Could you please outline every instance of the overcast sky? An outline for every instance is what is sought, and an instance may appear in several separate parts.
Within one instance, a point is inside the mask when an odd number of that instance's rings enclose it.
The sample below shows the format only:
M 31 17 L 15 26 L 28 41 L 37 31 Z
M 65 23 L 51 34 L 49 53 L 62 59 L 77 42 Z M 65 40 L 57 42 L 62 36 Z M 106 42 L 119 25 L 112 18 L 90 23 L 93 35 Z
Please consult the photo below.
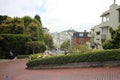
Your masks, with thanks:
M 83 31 L 85 30 L 90 31 L 91 27 L 95 27 L 94 26 L 99 24 L 101 21 L 100 15 L 105 11 L 108 10 L 110 5 L 113 4 L 113 0 L 0 0 L 0 15 L 7 15 L 13 17 L 15 16 L 22 17 L 27 15 L 28 16 L 34 17 L 37 14 L 39 14 L 41 17 L 42 22 L 44 27 L 47 27 L 50 31 L 51 32 L 59 32 L 65 30 L 71 29 L 71 28 L 76 30 L 79 31 Z M 120 0 L 116 0 L 116 2 L 119 6 L 120 4 Z

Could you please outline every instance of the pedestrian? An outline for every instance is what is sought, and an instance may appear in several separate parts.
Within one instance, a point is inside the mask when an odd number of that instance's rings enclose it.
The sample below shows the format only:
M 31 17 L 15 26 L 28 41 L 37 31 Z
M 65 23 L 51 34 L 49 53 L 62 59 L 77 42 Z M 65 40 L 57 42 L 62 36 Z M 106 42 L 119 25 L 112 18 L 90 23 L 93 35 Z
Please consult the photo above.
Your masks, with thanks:
M 11 50 L 10 49 L 10 53 L 9 56 L 10 54 L 10 59 L 13 59 L 13 54 Z
M 65 55 L 67 55 L 67 50 L 64 50 Z

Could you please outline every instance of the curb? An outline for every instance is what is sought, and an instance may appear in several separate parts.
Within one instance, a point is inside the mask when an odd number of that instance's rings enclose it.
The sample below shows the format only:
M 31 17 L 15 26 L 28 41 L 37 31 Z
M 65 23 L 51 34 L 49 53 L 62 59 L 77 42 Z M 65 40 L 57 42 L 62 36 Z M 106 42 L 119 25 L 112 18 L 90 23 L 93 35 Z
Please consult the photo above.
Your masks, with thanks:
M 39 69 L 58 69 L 71 68 L 84 68 L 97 67 L 119 67 L 120 65 L 120 61 L 106 61 L 104 62 L 86 62 L 76 63 L 72 63 L 61 65 L 41 65 L 33 67 L 27 67 L 27 69 L 34 69 L 32 70 Z
M 11 60 L 9 59 L 0 59 L 0 63 L 9 62 Z
M 24 59 L 13 59 L 9 60 L 11 59 L 6 60 L 8 59 L 0 59 L 1 60 L 0 63 L 0 64 L 5 63 L 17 61 L 22 60 L 26 60 Z

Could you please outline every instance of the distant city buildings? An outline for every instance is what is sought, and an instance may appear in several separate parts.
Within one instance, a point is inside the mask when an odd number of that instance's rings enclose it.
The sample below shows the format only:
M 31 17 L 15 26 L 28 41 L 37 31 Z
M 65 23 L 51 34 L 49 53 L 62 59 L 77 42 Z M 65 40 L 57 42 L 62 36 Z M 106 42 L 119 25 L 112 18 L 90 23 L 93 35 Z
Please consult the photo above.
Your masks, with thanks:
M 57 33 L 52 33 L 52 34 L 54 41 L 56 47 L 59 48 L 60 48 L 60 46 L 65 40 L 69 40 L 70 41 L 70 45 L 74 46 L 75 47 L 76 47 L 81 44 L 88 44 L 89 46 L 89 48 L 103 49 L 102 47 L 102 43 L 106 41 L 106 40 L 110 40 L 111 38 L 110 28 L 114 28 L 112 29 L 116 30 L 120 24 L 120 5 L 118 5 L 116 4 L 116 0 L 114 0 L 114 2 L 111 6 L 110 4 L 109 10 L 108 10 L 104 12 L 100 15 L 101 19 L 101 23 L 98 25 L 94 26 L 91 30 L 91 32 L 83 31 L 85 32 L 78 32 L 72 29 L 58 33 L 56 32 Z M 45 33 L 46 32 L 49 30 L 45 29 Z
M 69 40 L 70 41 L 70 45 L 74 47 L 75 48 L 77 48 L 78 45 L 83 44 L 88 44 L 90 40 L 90 36 L 91 37 L 89 32 L 86 31 L 86 30 L 83 32 L 78 32 L 72 29 L 64 31 L 63 31 L 59 33 L 55 32 L 57 33 L 54 33 L 50 34 L 53 36 L 55 46 L 58 48 L 60 48 L 60 46 L 65 40 Z M 90 43 L 89 46 L 90 48 Z
M 71 45 L 72 42 L 71 37 L 72 37 L 74 32 L 78 32 L 72 29 L 69 30 L 63 31 L 59 33 L 58 32 L 52 33 L 51 34 L 53 37 L 55 46 L 58 48 L 60 48 L 60 46 L 65 40 L 69 40 Z
M 115 0 L 114 1 L 114 3 L 108 8 L 110 9 L 104 12 L 103 13 L 100 17 L 102 18 L 101 23 L 98 25 L 97 25 L 91 29 L 91 45 L 94 49 L 94 47 L 98 49 L 102 49 L 102 43 L 106 41 L 107 40 L 111 39 L 111 34 L 109 28 L 110 30 L 110 27 L 114 29 L 115 31 L 117 29 L 120 24 L 120 6 L 116 4 Z

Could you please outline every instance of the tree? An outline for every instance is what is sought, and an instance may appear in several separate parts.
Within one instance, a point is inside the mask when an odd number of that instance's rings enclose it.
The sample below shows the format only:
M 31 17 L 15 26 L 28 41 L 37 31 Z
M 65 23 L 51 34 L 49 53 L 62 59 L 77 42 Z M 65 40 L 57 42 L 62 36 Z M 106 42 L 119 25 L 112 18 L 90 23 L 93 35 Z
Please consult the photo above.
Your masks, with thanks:
M 36 23 L 32 22 L 28 25 L 29 29 L 30 30 L 28 30 L 30 35 L 31 35 L 32 40 L 36 41 L 40 38 L 39 37 L 38 29 L 39 31 L 38 26 Z
M 28 25 L 32 22 L 32 18 L 29 16 L 24 16 L 22 19 L 24 22 L 25 28 L 27 32 Z
M 38 31 L 39 41 L 44 41 L 44 34 L 42 25 L 35 19 L 32 20 L 37 24 L 38 28 Z
M 78 50 L 81 54 L 82 53 L 89 51 L 89 49 L 87 45 L 85 44 L 81 44 L 78 46 Z
M 41 19 L 39 15 L 37 13 L 34 18 L 42 25 Z
M 113 47 L 112 40 L 108 40 L 106 41 L 102 44 L 102 45 L 104 49 L 112 49 Z
M 44 34 L 44 41 L 48 48 L 50 49 L 55 48 L 54 46 L 53 37 L 49 34 Z
M 0 36 L 0 45 L 1 45 L 3 45 L 2 47 L 0 46 L 0 50 L 3 50 L 2 51 L 2 52 L 0 51 L 1 54 L 2 53 L 6 53 L 6 51 L 8 52 L 11 47 L 13 51 L 18 54 L 25 54 L 26 52 L 24 51 L 25 47 L 26 46 L 23 46 L 28 40 L 25 40 L 24 42 L 25 37 L 24 39 L 22 36 L 18 36 L 18 37 L 15 35 L 21 35 L 25 36 L 23 35 L 29 36 L 29 40 L 31 40 L 32 42 L 28 44 L 35 43 L 36 45 L 36 47 L 34 44 L 32 45 L 35 46 L 35 50 L 36 51 L 38 50 L 39 53 L 39 50 L 42 52 L 46 49 L 46 46 L 44 42 L 44 34 L 42 24 L 40 23 L 41 21 L 39 16 L 37 15 L 36 14 L 36 19 L 34 18 L 28 17 L 30 16 L 25 16 L 22 18 L 16 17 L 12 18 L 7 16 L 4 16 L 0 15 L 0 35 L 5 35 L 5 39 L 3 36 Z M 36 48 L 37 45 L 40 46 Z M 23 44 L 22 41 L 24 41 Z M 33 41 L 38 41 L 36 42 Z M 6 44 L 3 44 L 4 43 Z M 22 51 L 24 52 L 21 52 Z
M 103 48 L 106 49 L 116 49 L 120 48 L 120 25 L 117 30 L 112 30 L 114 29 L 110 28 L 111 36 L 111 40 L 108 40 L 103 43 Z
M 69 49 L 70 45 L 70 41 L 69 40 L 65 40 L 61 45 L 60 48 L 65 49 Z
M 13 20 L 13 25 L 11 24 L 12 25 L 11 29 L 11 33 L 16 34 L 23 34 L 25 29 L 24 22 L 21 18 L 15 17 Z
M 25 30 L 25 34 L 31 35 L 32 39 L 36 41 L 37 40 L 43 41 L 43 31 L 42 26 L 38 20 L 36 19 L 32 19 L 31 17 L 27 16 L 26 16 L 22 18 L 24 20 Z
M 24 23 L 22 22 L 25 22 L 21 19 L 17 17 L 13 18 L 8 17 L 4 20 L 5 21 L 1 23 L 0 26 L 0 33 L 5 34 L 23 34 L 25 29 L 24 27 Z
M 4 15 L 5 16 L 0 15 L 0 24 L 4 23 L 6 20 L 8 16 Z
M 43 52 L 46 50 L 46 46 L 44 42 L 36 41 L 29 41 L 28 43 L 27 41 L 25 45 L 29 51 L 32 50 L 33 55 L 34 53 Z

